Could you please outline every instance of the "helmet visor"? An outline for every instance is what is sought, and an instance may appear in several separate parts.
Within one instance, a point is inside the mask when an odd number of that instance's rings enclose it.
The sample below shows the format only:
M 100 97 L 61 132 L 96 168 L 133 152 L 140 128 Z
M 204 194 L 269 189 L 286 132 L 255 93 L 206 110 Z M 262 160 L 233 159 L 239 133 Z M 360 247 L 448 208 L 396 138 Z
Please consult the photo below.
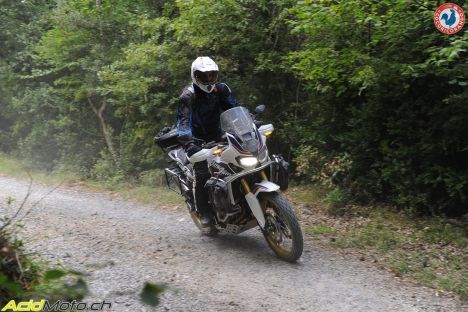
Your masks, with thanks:
M 218 75 L 218 71 L 208 71 L 206 72 L 196 71 L 195 74 L 196 79 L 201 83 L 205 85 L 208 85 L 213 84 L 217 81 Z

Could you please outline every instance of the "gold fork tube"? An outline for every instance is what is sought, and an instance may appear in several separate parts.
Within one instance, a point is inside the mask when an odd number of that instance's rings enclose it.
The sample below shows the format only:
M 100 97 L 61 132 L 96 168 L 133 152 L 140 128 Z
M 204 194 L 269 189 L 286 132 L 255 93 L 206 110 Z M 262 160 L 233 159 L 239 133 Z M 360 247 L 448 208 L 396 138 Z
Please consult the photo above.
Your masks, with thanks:
M 244 191 L 246 194 L 250 192 L 251 190 L 246 180 L 244 179 L 246 178 L 242 178 L 240 181 Z

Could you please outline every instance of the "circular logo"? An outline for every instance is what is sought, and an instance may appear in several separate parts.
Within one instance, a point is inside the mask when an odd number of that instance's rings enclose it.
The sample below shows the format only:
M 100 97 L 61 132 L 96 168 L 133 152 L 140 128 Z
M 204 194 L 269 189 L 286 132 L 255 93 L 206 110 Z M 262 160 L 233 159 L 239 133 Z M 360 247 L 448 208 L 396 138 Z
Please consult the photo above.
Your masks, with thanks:
M 451 35 L 456 33 L 462 29 L 464 25 L 465 21 L 465 17 L 463 9 L 459 6 L 455 4 L 451 3 L 445 3 L 436 9 L 434 16 L 434 23 L 438 30 L 445 34 Z

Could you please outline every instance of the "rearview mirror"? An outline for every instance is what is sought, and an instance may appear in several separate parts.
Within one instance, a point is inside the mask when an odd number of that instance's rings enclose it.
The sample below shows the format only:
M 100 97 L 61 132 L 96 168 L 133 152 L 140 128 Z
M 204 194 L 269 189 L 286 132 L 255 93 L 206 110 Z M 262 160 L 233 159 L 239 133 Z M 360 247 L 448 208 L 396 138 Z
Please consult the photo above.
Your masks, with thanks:
M 260 105 L 255 108 L 255 113 L 259 114 L 264 112 L 265 110 L 265 105 L 263 104 Z

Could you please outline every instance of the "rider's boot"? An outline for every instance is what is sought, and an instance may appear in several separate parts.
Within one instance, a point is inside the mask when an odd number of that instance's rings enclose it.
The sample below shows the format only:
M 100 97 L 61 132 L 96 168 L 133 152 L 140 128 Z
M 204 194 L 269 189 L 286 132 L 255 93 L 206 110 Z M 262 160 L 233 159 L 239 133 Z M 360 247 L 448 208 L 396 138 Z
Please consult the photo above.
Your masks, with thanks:
M 211 209 L 208 200 L 208 194 L 204 188 L 205 182 L 209 179 L 210 175 L 208 169 L 207 162 L 203 161 L 194 164 L 195 179 L 194 182 L 194 193 L 195 201 L 199 214 L 200 222 L 203 227 L 210 227 L 212 222 L 211 213 L 210 214 Z
M 207 209 L 202 209 L 204 210 L 199 210 L 200 224 L 201 222 L 202 227 L 210 227 L 211 225 L 211 216 Z

